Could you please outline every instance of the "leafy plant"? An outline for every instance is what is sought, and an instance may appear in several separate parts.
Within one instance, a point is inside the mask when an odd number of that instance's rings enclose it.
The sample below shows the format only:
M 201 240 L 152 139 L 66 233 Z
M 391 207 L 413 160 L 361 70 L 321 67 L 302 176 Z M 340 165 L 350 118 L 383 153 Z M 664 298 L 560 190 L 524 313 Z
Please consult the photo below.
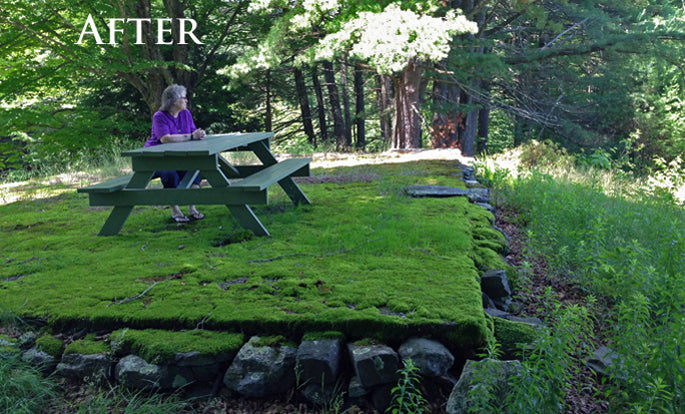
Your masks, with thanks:
M 392 401 L 390 407 L 385 411 L 393 414 L 420 414 L 425 412 L 425 408 L 427 401 L 423 396 L 419 388 L 420 380 L 419 368 L 415 366 L 411 359 L 407 359 L 403 361 L 404 366 L 397 371 L 400 377 L 396 387 L 392 388 Z
M 563 306 L 551 293 L 549 286 L 544 293 L 548 316 L 547 325 L 540 328 L 529 352 L 525 353 L 522 363 L 524 367 L 524 374 L 515 379 L 512 384 L 512 390 L 505 404 L 516 412 L 562 412 L 564 408 L 565 391 L 574 374 L 578 373 L 584 363 L 582 359 L 588 352 L 594 324 L 591 313 L 586 307 L 578 305 Z

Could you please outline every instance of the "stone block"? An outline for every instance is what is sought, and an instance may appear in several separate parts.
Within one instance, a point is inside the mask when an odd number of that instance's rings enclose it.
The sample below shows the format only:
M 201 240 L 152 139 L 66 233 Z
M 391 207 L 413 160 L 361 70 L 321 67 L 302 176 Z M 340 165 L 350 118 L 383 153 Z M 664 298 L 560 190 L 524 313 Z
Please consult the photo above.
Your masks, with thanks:
M 391 348 L 385 345 L 362 345 L 348 344 L 348 349 L 353 368 L 363 387 L 368 388 L 382 384 L 393 383 L 398 379 L 397 371 L 399 367 L 399 359 L 397 353 Z
M 249 397 L 264 397 L 285 392 L 295 385 L 295 359 L 297 350 L 293 347 L 285 346 L 274 347 L 257 345 L 260 337 L 252 337 L 240 350 L 225 374 L 223 381 L 227 388 Z
M 303 384 L 308 382 L 318 384 L 324 383 L 327 384 L 333 383 L 337 380 L 339 373 L 339 367 L 341 355 L 341 342 L 335 338 L 328 340 L 322 340 L 306 341 L 302 342 L 298 348 L 296 357 L 297 365 L 297 369 L 300 370 L 300 382 Z
M 403 343 L 399 348 L 398 352 L 402 360 L 411 359 L 414 364 L 419 370 L 420 374 L 425 376 L 434 377 L 445 375 L 454 363 L 455 358 L 445 346 L 438 342 L 433 340 L 421 338 L 412 338 Z

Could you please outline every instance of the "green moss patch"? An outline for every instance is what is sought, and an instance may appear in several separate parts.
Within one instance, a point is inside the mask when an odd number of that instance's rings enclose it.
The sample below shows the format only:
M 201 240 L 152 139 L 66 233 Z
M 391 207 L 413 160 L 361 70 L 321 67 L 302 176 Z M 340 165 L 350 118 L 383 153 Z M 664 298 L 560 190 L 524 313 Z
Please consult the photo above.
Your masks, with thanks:
M 122 329 L 112 333 L 110 337 L 110 344 L 115 353 L 121 355 L 132 354 L 137 355 L 151 363 L 169 363 L 174 361 L 177 353 L 197 352 L 208 357 L 214 357 L 221 354 L 237 352 L 244 343 L 244 338 L 243 334 L 197 330 L 178 332 L 151 329 L 145 330 Z
M 501 318 L 492 318 L 494 329 L 494 334 L 497 341 L 501 346 L 503 351 L 507 353 L 511 353 L 520 350 L 523 345 L 533 342 L 535 332 L 531 326 L 525 323 L 509 321 Z
M 224 206 L 200 206 L 207 219 L 184 225 L 173 224 L 167 207 L 136 207 L 118 237 L 96 236 L 111 209 L 89 207 L 86 195 L 70 191 L 52 199 L 17 202 L 0 206 L 3 236 L 0 245 L 4 263 L 0 283 L 0 309 L 46 319 L 55 331 L 85 324 L 106 329 L 192 330 L 199 326 L 206 330 L 242 332 L 248 335 L 284 335 L 298 341 L 305 332 L 339 331 L 350 340 L 371 337 L 381 340 L 399 340 L 414 335 L 429 335 L 463 347 L 482 344 L 487 333 L 478 276 L 486 268 L 507 268 L 499 253 L 504 243 L 499 232 L 489 230 L 492 215 L 463 197 L 439 199 L 407 197 L 404 187 L 423 184 L 462 186 L 457 161 L 425 161 L 400 164 L 370 165 L 313 171 L 312 184 L 300 184 L 313 204 L 295 208 L 277 185 L 270 188 L 270 205 L 252 208 L 273 236 L 249 238 Z M 373 177 L 364 181 L 335 180 L 355 176 Z
M 86 338 L 72 342 L 65 349 L 64 354 L 80 354 L 85 355 L 102 354 L 106 354 L 110 352 L 110 348 L 108 343 L 104 341 L 100 340 L 96 340 L 94 335 L 90 335 L 86 337 Z
M 64 341 L 60 339 L 54 337 L 50 335 L 43 335 L 36 339 L 36 345 L 38 349 L 52 356 L 56 357 L 60 357 L 63 353 Z

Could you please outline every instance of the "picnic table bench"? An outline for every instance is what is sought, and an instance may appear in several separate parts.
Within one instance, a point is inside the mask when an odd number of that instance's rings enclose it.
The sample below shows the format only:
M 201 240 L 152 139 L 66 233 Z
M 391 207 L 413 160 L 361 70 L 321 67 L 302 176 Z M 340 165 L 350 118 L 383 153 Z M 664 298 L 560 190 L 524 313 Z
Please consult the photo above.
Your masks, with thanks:
M 270 139 L 274 133 L 257 133 L 239 133 L 208 135 L 202 140 L 171 143 L 125 151 L 122 155 L 131 157 L 133 174 L 116 178 L 78 189 L 79 193 L 88 193 L 90 206 L 114 206 L 99 235 L 113 235 L 118 234 L 135 205 L 179 205 L 196 204 L 200 205 L 225 204 L 242 227 L 251 230 L 258 236 L 268 236 L 269 233 L 248 205 L 268 203 L 268 186 L 278 183 L 295 204 L 310 204 L 309 200 L 291 177 L 309 176 L 311 158 L 290 158 L 279 162 L 270 150 Z M 147 188 L 155 171 L 172 170 L 188 171 L 176 189 Z M 252 151 L 263 165 L 232 165 L 220 153 L 228 151 Z M 190 188 L 198 174 L 207 180 L 212 188 Z

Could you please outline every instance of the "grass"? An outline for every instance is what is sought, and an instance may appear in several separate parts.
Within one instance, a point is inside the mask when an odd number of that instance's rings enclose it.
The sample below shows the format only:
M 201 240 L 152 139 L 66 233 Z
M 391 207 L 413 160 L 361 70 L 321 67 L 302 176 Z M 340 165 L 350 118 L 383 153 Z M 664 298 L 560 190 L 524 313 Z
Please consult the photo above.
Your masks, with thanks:
M 680 413 L 685 405 L 685 356 L 680 346 L 685 338 L 685 291 L 681 288 L 685 282 L 685 210 L 674 195 L 620 171 L 591 168 L 576 168 L 566 157 L 558 156 L 565 161 L 537 165 L 531 168 L 505 170 L 486 167 L 481 170 L 494 181 L 500 202 L 519 212 L 519 224 L 527 235 L 526 245 L 531 257 L 541 258 L 555 272 L 550 278 L 578 287 L 596 299 L 578 308 L 557 309 L 559 315 L 583 315 L 590 309 L 598 322 L 594 342 L 611 347 L 621 361 L 611 369 L 605 384 L 598 384 L 599 394 L 608 404 L 610 412 L 653 412 Z M 564 386 L 549 391 L 550 378 L 562 378 L 569 375 L 569 368 L 577 369 L 581 356 L 577 355 L 572 365 L 562 358 L 527 359 L 523 364 L 541 380 L 528 380 L 526 392 L 512 406 L 530 403 L 535 392 L 550 398 L 563 399 Z M 561 328 L 553 324 L 552 338 L 540 334 L 532 344 L 539 347 L 531 355 L 560 352 L 565 347 L 579 347 L 583 354 L 590 352 L 587 341 L 574 342 L 591 324 L 585 315 L 579 322 L 569 318 Z M 568 341 L 562 338 L 573 332 Z
M 454 348 L 482 345 L 489 327 L 482 310 L 478 274 L 486 269 L 506 267 L 497 252 L 505 246 L 501 234 L 489 230 L 491 214 L 461 198 L 439 199 L 411 199 L 403 193 L 406 185 L 427 184 L 462 186 L 456 161 L 439 160 L 315 169 L 312 184 L 301 184 L 313 205 L 295 208 L 276 186 L 269 205 L 254 209 L 273 237 L 226 244 L 242 231 L 224 206 L 203 206 L 207 219 L 181 227 L 170 220 L 167 207 L 136 207 L 118 237 L 100 237 L 96 235 L 111 209 L 88 207 L 87 196 L 76 193 L 73 185 L 32 184 L 37 196 L 18 195 L 15 201 L 0 206 L 2 239 L 0 243 L 0 309 L 25 317 L 47 320 L 50 331 L 59 332 L 77 328 L 186 330 L 195 328 L 249 334 L 285 334 L 298 341 L 305 332 L 340 331 L 351 341 L 367 337 L 395 343 L 416 333 L 444 340 Z

